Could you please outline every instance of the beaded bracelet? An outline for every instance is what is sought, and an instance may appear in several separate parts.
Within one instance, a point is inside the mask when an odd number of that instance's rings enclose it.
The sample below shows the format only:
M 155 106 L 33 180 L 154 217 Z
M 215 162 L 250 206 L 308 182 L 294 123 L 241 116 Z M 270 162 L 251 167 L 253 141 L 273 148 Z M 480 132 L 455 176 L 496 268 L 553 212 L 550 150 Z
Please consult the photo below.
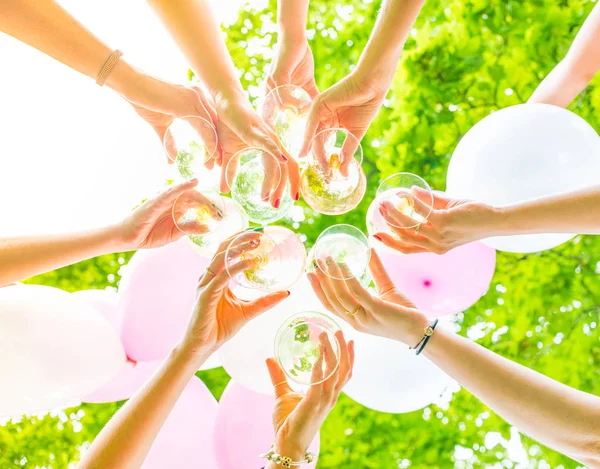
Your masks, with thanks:
M 423 338 L 414 346 L 408 349 L 416 349 L 416 355 L 420 355 L 423 350 L 427 344 L 433 334 L 436 327 L 439 321 L 437 318 L 433 323 L 429 325 L 425 328 Z
M 97 77 L 96 82 L 99 86 L 103 86 L 106 80 L 112 71 L 123 54 L 123 52 L 119 50 L 116 50 L 111 53 L 101 69 Z
M 290 468 L 294 466 L 300 466 L 304 464 L 308 464 L 312 463 L 315 459 L 315 454 L 309 451 L 306 452 L 303 460 L 299 461 L 292 461 L 292 459 L 278 454 L 274 452 L 273 446 L 271 446 L 270 452 L 263 454 L 259 455 L 259 457 L 275 463 L 282 466 L 286 468 Z

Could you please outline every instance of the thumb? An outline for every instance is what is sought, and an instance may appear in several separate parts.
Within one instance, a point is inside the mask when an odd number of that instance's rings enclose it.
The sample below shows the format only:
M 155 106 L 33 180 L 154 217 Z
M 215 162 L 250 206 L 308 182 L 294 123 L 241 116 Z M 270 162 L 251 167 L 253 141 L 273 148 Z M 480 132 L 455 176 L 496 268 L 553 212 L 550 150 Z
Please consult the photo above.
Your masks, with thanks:
M 249 302 L 245 309 L 249 318 L 247 319 L 251 319 L 272 308 L 279 303 L 285 299 L 290 295 L 290 292 L 286 290 L 281 291 L 270 294 Z
M 438 210 L 447 208 L 447 207 L 451 200 L 442 192 L 436 191 L 429 191 L 421 187 L 413 186 L 411 189 L 411 191 L 419 200 L 428 205 Z
M 170 207 L 181 194 L 194 188 L 198 184 L 198 180 L 195 178 L 175 185 L 170 186 L 168 189 L 157 196 L 154 202 L 156 207 L 165 208 Z
M 299 154 L 300 157 L 305 157 L 308 153 L 310 149 L 310 146 L 319 126 L 320 122 L 320 110 L 322 105 L 318 98 L 316 98 L 309 113 L 306 124 L 303 144 Z
M 277 398 L 292 391 L 288 383 L 284 372 L 278 362 L 273 358 L 268 358 L 266 361 L 266 366 L 267 366 L 272 384 L 274 387 L 275 394 Z

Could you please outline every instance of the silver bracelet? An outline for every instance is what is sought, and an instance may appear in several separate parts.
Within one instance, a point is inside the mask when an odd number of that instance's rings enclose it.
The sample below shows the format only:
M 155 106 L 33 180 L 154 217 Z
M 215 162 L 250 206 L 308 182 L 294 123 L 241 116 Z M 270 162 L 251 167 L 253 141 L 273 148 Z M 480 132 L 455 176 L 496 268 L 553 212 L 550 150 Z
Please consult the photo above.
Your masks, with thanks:
M 312 463 L 315 460 L 316 456 L 315 454 L 309 451 L 306 452 L 303 460 L 299 461 L 292 461 L 292 458 L 286 457 L 274 452 L 273 446 L 271 446 L 270 452 L 263 454 L 259 455 L 259 457 L 275 463 L 280 465 L 286 468 L 290 468 L 294 466 L 299 466 Z

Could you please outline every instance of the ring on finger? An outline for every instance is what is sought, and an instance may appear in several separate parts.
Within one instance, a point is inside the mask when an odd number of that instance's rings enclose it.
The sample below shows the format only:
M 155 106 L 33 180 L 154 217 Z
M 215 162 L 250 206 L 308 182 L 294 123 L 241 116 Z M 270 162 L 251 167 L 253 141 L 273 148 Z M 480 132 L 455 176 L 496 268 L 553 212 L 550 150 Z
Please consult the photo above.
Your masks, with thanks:
M 212 271 L 213 270 L 209 268 L 211 267 L 206 267 L 206 272 L 210 274 L 214 277 L 217 275 Z
M 362 308 L 362 306 L 361 305 L 357 305 L 356 309 L 352 312 L 346 311 L 346 314 L 352 316 L 356 315 Z
M 420 230 L 421 226 L 420 222 L 415 228 L 415 234 L 418 234 Z

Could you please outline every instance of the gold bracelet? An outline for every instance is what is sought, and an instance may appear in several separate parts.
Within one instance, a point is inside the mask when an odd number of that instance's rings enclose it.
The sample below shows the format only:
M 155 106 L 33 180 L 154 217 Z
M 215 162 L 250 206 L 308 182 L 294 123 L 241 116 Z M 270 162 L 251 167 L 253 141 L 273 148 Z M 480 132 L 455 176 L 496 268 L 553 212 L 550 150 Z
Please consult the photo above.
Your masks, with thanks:
M 116 65 L 123 54 L 122 50 L 114 50 L 110 55 L 102 67 L 97 77 L 96 82 L 99 86 L 103 86 L 106 80 Z
M 309 451 L 306 452 L 302 461 L 292 461 L 292 459 L 278 454 L 274 452 L 273 446 L 268 453 L 259 455 L 260 458 L 273 462 L 286 468 L 290 468 L 294 466 L 300 466 L 304 464 L 308 464 L 312 463 L 315 459 L 315 454 Z

